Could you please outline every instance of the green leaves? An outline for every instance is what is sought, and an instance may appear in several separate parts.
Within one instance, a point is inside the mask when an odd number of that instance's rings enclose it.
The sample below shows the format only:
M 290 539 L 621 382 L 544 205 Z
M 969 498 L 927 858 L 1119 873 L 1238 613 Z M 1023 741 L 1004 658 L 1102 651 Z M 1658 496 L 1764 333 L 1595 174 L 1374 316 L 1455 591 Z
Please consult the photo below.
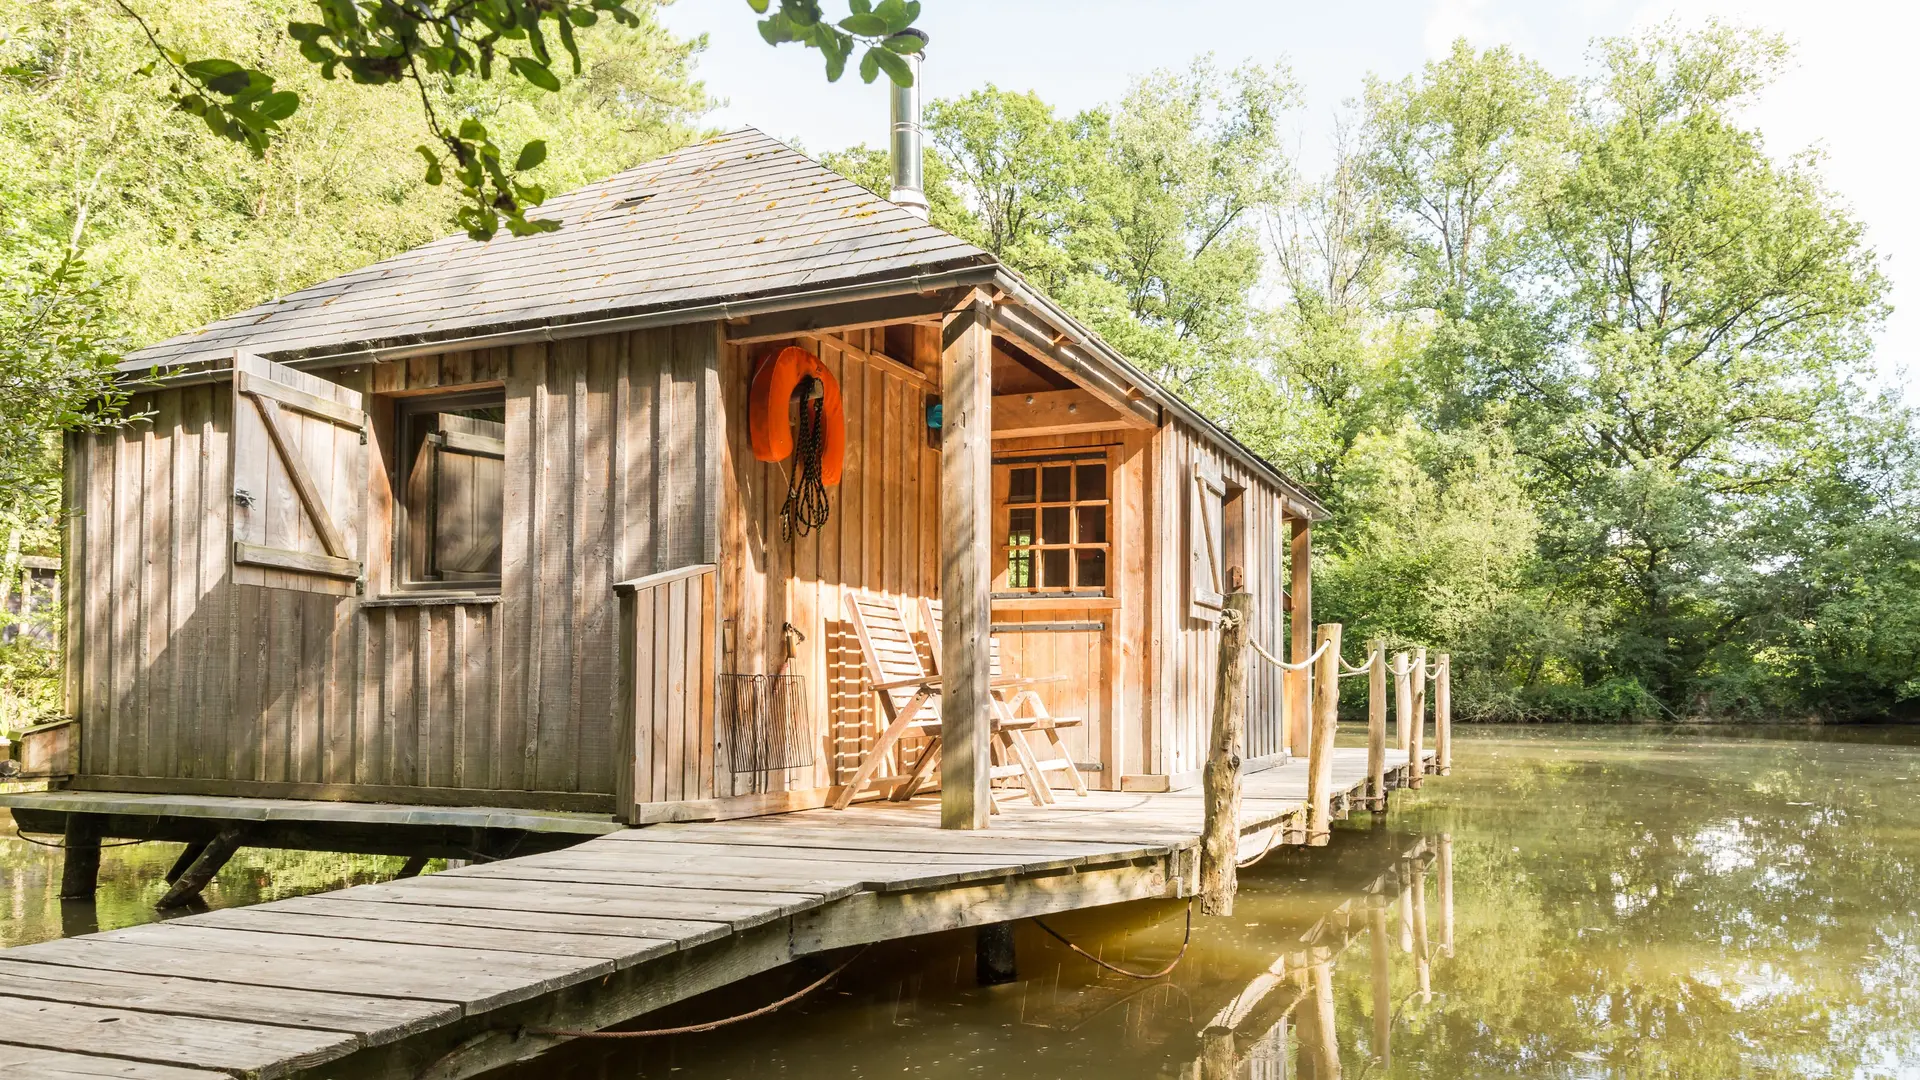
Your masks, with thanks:
M 546 65 L 530 58 L 516 56 L 508 58 L 511 69 L 538 88 L 552 92 L 558 92 L 560 88 L 559 80 Z
M 921 11 L 920 3 L 901 0 L 884 0 L 875 6 L 870 0 L 849 0 L 850 14 L 834 22 L 828 21 L 819 3 L 808 0 L 783 0 L 779 10 L 769 15 L 769 0 L 748 0 L 749 7 L 757 14 L 766 16 L 757 24 L 761 36 L 769 45 L 796 43 L 821 51 L 828 81 L 838 81 L 857 46 L 864 46 L 858 67 L 862 80 L 871 84 L 883 71 L 898 86 L 912 86 L 912 70 L 900 57 L 918 52 L 924 43 L 919 36 L 906 34 Z
M 533 140 L 524 145 L 517 158 L 514 168 L 518 171 L 525 171 L 535 168 L 545 160 L 547 151 L 543 140 Z

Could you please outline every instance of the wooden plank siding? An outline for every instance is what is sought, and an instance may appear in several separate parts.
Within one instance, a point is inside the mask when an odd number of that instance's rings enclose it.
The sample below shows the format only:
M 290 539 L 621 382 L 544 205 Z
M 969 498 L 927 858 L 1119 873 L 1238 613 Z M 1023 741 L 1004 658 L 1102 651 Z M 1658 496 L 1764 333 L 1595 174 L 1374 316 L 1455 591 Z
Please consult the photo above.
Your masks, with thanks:
M 918 619 L 914 598 L 938 596 L 938 452 L 928 446 L 925 385 L 890 365 L 864 363 L 845 349 L 886 353 L 885 331 L 873 328 L 799 343 L 815 352 L 840 382 L 847 422 L 847 445 L 841 484 L 829 492 L 833 513 L 824 528 L 809 535 L 782 539 L 779 513 L 788 487 L 788 463 L 760 463 L 753 458 L 747 420 L 748 392 L 755 363 L 787 342 L 726 347 L 721 369 L 727 483 L 722 518 L 723 672 L 775 673 L 787 659 L 783 625 L 790 623 L 805 635 L 792 670 L 806 677 L 810 719 L 816 731 L 814 765 L 760 776 L 722 771 L 720 794 L 821 790 L 848 777 L 878 733 L 875 700 L 865 684 L 859 646 L 844 609 L 846 594 L 859 588 L 905 598 Z M 938 331 L 910 330 L 901 359 L 927 375 L 938 377 Z
M 366 487 L 357 556 L 367 562 L 367 595 L 339 597 L 233 584 L 229 559 L 235 489 L 249 483 L 267 512 L 287 498 L 252 461 L 232 460 L 232 396 L 226 383 L 143 392 L 132 405 L 152 418 L 119 431 L 69 436 L 68 505 L 78 510 L 69 533 L 68 707 L 81 721 L 81 786 L 386 800 L 416 789 L 422 801 L 512 801 L 484 793 L 570 793 L 576 808 L 611 806 L 617 688 L 615 582 L 716 557 L 718 330 L 701 324 L 574 341 L 419 358 L 325 374 L 367 394 L 372 436 L 364 479 L 335 468 L 319 482 Z M 392 604 L 392 401 L 400 395 L 503 386 L 508 405 L 501 595 L 487 601 Z
M 1277 655 L 1287 636 L 1284 591 L 1288 575 L 1283 495 L 1182 422 L 1172 421 L 1155 434 L 1154 475 L 1149 499 L 1164 512 L 1155 512 L 1156 543 L 1166 550 L 1154 562 L 1151 669 L 1155 674 L 1150 704 L 1156 715 L 1148 724 L 1155 740 L 1145 759 L 1145 772 L 1175 777 L 1193 773 L 1204 765 L 1217 667 L 1219 626 L 1189 616 L 1187 569 L 1190 482 L 1196 462 L 1211 464 L 1230 488 L 1243 488 L 1246 589 L 1254 595 L 1253 636 Z M 1284 746 L 1279 672 L 1264 663 L 1249 668 L 1245 757 L 1260 758 L 1279 753 Z

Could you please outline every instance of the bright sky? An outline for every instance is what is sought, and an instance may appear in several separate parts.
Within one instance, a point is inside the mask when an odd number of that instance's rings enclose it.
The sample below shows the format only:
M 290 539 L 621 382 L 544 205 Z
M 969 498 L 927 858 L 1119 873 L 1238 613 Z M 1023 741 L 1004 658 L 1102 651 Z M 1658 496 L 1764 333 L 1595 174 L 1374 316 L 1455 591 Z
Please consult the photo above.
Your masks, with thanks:
M 1920 70 L 1911 48 L 1920 38 L 1920 4 L 1890 0 L 1382 0 L 1367 3 L 1103 0 L 925 0 L 920 25 L 931 35 L 923 81 L 929 96 L 955 96 L 991 82 L 1008 89 L 1033 90 L 1064 112 L 1119 98 L 1135 74 L 1178 65 L 1211 50 L 1221 65 L 1285 60 L 1305 92 L 1294 135 L 1305 170 L 1322 163 L 1334 120 L 1370 71 L 1394 79 L 1413 72 L 1463 35 L 1476 45 L 1509 43 L 1561 76 L 1584 71 L 1588 42 L 1674 18 L 1688 26 L 1712 16 L 1782 32 L 1795 46 L 1795 68 L 1769 91 L 1750 115 L 1778 156 L 1817 146 L 1825 152 L 1827 181 L 1853 205 L 1893 281 L 1894 313 L 1879 341 L 1879 362 L 1888 379 L 1906 385 L 1910 402 L 1920 397 L 1920 255 L 1920 160 L 1912 112 L 1920 102 Z M 711 36 L 699 73 L 724 105 L 710 119 L 721 127 L 752 125 L 818 153 L 861 142 L 885 146 L 885 91 L 848 75 L 837 85 L 826 84 L 817 51 L 764 45 L 745 0 L 679 0 L 664 16 L 676 32 Z M 845 10 L 844 0 L 826 0 L 827 11 Z

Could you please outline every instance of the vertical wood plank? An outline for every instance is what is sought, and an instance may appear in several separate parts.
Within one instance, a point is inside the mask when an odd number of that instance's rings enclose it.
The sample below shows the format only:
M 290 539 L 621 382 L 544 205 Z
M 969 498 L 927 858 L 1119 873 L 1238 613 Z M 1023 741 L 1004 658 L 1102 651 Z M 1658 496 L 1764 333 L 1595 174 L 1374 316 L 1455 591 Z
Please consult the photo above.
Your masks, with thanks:
M 978 300 L 955 318 L 963 321 L 945 352 L 942 365 L 943 419 L 941 487 L 942 710 L 943 732 L 942 827 L 950 829 L 982 829 L 988 825 L 989 803 L 990 676 L 991 378 L 990 307 L 984 300 Z

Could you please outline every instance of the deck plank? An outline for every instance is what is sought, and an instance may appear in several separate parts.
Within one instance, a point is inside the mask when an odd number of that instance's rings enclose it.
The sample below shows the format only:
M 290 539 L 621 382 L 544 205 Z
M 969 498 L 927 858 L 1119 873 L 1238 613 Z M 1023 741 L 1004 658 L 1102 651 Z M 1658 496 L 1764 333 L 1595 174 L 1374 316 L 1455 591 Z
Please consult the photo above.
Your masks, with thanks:
M 303 1067 L 320 1064 L 362 1045 L 352 1034 L 196 1017 L 170 1016 L 72 1003 L 0 995 L 0 1013 L 8 1017 L 6 1040 L 12 1044 L 143 1061 L 151 1064 L 201 1068 L 255 1075 L 264 1080 L 287 1076 Z
M 229 1074 L 217 1071 L 146 1063 L 14 1045 L 0 1044 L 0 1073 L 42 1080 L 214 1080 L 229 1080 Z
M 619 969 L 675 949 L 676 941 L 580 933 L 551 933 L 524 928 L 502 929 L 376 919 L 351 919 L 289 911 L 253 911 L 229 908 L 184 920 L 196 925 L 245 931 L 466 950 L 607 959 Z
M 433 1003 L 396 1003 L 393 999 L 285 988 L 264 995 L 255 987 L 195 979 L 13 960 L 18 950 L 0 952 L 0 983 L 7 993 L 22 997 L 150 1012 L 218 1018 L 295 1027 L 305 1027 L 356 1034 L 369 1045 L 379 1045 L 454 1019 L 460 1014 L 457 1006 Z

